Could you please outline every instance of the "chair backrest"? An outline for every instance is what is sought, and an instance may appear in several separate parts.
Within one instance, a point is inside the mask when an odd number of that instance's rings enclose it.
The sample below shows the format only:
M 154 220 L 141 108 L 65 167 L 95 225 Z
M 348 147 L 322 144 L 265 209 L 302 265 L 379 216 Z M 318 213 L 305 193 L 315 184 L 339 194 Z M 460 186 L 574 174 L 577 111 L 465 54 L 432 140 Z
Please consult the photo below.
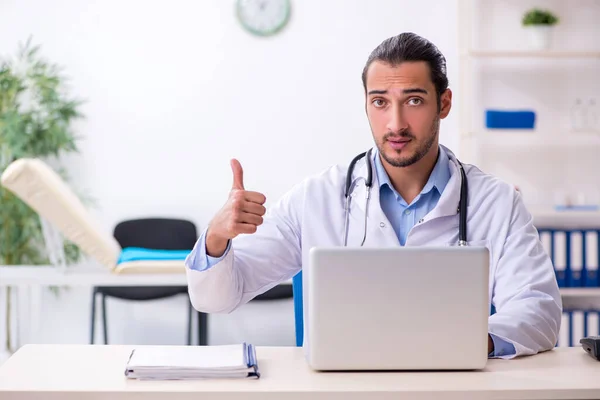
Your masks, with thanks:
M 303 289 L 302 280 L 302 271 L 301 271 L 292 278 L 293 293 L 294 311 L 295 321 L 295 326 L 296 346 L 301 347 L 303 344 L 303 335 L 304 331 L 303 322 L 303 296 L 302 287 Z
M 191 250 L 194 246 L 197 240 L 197 231 L 193 222 L 187 220 L 163 218 L 145 218 L 122 221 L 115 226 L 114 233 L 114 237 L 118 241 L 122 248 L 129 247 L 140 247 L 152 249 L 169 250 Z

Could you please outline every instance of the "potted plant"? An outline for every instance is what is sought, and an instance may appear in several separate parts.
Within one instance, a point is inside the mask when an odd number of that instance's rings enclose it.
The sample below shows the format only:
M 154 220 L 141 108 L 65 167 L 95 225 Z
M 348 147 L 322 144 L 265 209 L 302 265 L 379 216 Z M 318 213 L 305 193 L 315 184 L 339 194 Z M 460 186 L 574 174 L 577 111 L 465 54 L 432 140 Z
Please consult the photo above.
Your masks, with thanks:
M 55 168 L 64 178 L 68 179 L 60 166 L 60 156 L 78 151 L 72 124 L 74 120 L 83 117 L 79 109 L 81 102 L 67 95 L 66 79 L 61 75 L 59 67 L 47 61 L 39 55 L 39 46 L 32 46 L 30 38 L 25 45 L 20 45 L 17 55 L 0 60 L 0 175 L 11 162 L 17 159 L 26 157 L 42 159 Z M 0 265 L 29 265 L 50 264 L 48 248 L 45 243 L 42 222 L 36 212 L 0 184 Z M 14 351 L 11 335 L 11 291 L 9 286 L 6 291 L 6 301 L 0 301 L 6 308 L 6 337 L 4 353 Z M 72 243 L 65 240 L 61 248 L 66 263 L 71 264 L 80 259 L 80 249 Z M 2 351 L 0 346 L 0 359 Z
M 536 50 L 543 50 L 547 49 L 551 46 L 553 27 L 559 22 L 559 18 L 553 13 L 551 11 L 537 8 L 533 8 L 525 13 L 522 19 L 522 24 L 529 32 L 529 42 L 531 47 Z

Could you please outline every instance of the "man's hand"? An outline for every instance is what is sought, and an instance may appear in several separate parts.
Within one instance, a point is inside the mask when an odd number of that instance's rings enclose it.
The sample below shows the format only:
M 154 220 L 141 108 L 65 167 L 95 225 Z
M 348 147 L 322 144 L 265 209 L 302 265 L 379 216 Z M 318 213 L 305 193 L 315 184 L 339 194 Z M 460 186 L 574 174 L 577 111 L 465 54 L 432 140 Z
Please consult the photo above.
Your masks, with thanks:
M 492 353 L 494 350 L 494 345 L 493 341 L 491 337 L 492 336 L 488 334 L 488 354 Z
M 210 222 L 206 238 L 206 248 L 207 254 L 214 257 L 221 257 L 226 250 L 229 240 L 243 233 L 250 234 L 256 232 L 258 226 L 263 223 L 263 216 L 267 210 L 263 205 L 266 200 L 265 196 L 259 192 L 245 191 L 243 183 L 243 171 L 239 162 L 235 158 L 231 162 L 231 166 L 233 173 L 233 185 L 226 203 Z

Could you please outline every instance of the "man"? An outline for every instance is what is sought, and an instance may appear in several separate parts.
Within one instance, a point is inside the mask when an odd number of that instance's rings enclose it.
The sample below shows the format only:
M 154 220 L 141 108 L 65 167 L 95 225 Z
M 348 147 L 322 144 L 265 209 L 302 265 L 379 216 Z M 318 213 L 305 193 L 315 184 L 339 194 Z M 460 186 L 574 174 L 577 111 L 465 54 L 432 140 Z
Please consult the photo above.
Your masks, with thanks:
M 290 279 L 307 263 L 310 248 L 316 246 L 342 246 L 346 238 L 349 245 L 390 246 L 455 245 L 458 241 L 458 215 L 456 211 L 460 194 L 460 174 L 455 157 L 450 150 L 439 144 L 439 125 L 451 110 L 452 93 L 448 86 L 445 58 L 435 45 L 411 32 L 384 40 L 370 55 L 362 73 L 367 115 L 376 145 L 372 158 L 358 163 L 352 178 L 355 200 L 350 211 L 348 237 L 345 232 L 344 194 L 347 168 L 335 166 L 297 185 L 266 213 L 263 194 L 244 190 L 242 168 L 237 160 L 232 160 L 233 186 L 227 202 L 210 223 L 186 261 L 190 296 L 195 308 L 203 312 L 228 313 L 283 281 Z M 490 299 L 497 312 L 489 318 L 488 348 L 490 356 L 508 358 L 549 350 L 556 344 L 561 320 L 562 304 L 551 261 L 541 245 L 537 232 L 518 192 L 510 185 L 465 164 L 469 190 L 468 205 L 469 245 L 486 245 L 490 251 Z M 373 162 L 374 180 L 370 203 L 361 202 L 365 194 L 366 162 Z M 366 236 L 364 232 L 364 214 L 369 211 Z

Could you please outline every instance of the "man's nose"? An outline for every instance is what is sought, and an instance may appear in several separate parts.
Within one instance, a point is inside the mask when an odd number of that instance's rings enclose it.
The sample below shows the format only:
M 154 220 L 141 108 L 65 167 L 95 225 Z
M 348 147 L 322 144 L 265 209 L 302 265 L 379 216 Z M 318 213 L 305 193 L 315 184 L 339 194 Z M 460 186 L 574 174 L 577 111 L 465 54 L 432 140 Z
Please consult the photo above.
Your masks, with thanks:
M 402 132 L 408 128 L 408 124 L 403 112 L 402 107 L 396 106 L 392 108 L 390 116 L 387 127 L 388 130 L 395 133 Z

